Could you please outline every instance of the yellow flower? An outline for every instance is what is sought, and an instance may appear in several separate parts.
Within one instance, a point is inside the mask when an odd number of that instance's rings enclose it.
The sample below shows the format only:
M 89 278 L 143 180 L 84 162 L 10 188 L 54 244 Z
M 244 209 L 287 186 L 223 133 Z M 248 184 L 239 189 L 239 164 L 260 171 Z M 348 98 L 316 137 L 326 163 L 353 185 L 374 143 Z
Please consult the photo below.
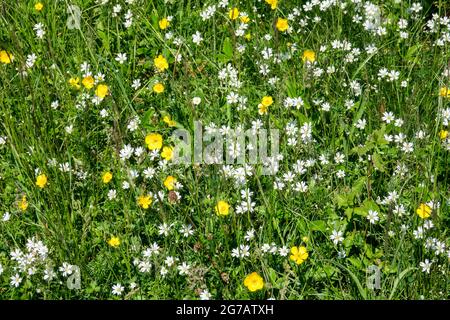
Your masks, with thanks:
M 84 78 L 83 77 L 82 83 L 85 88 L 90 89 L 94 87 L 94 78 L 92 76 L 88 76 Z
M 248 34 L 244 34 L 246 35 L 244 36 L 246 40 L 251 40 L 251 34 L 250 33 L 246 33 Z
M 19 203 L 19 207 L 22 211 L 26 211 L 27 207 L 28 207 L 28 203 L 25 195 L 24 194 L 20 202 Z
M 0 62 L 4 64 L 9 64 L 13 61 L 14 57 L 11 53 L 4 50 L 1 50 L 0 53 Z
M 276 27 L 279 31 L 283 32 L 287 30 L 289 26 L 288 25 L 288 19 L 278 18 L 276 23 Z
M 170 22 L 169 22 L 167 18 L 164 18 L 159 21 L 159 26 L 161 30 L 164 30 L 169 27 Z
M 147 195 L 147 196 L 142 195 L 138 197 L 138 205 L 144 209 L 148 209 L 152 202 L 152 197 L 151 195 Z
M 41 188 L 44 188 L 47 183 L 47 176 L 45 174 L 41 174 L 37 177 L 36 181 L 36 185 Z
M 34 5 L 35 10 L 40 11 L 43 9 L 44 5 L 40 2 L 39 2 L 35 4 L 35 7 Z
M 172 176 L 168 176 L 165 180 L 164 182 L 164 186 L 170 191 L 174 189 L 174 186 L 177 181 L 177 179 L 176 178 Z
M 308 62 L 312 63 L 316 60 L 315 53 L 314 51 L 310 50 L 305 50 L 302 56 L 303 63 L 304 62 Z
M 157 83 L 153 86 L 153 90 L 154 92 L 159 94 L 160 93 L 164 92 L 164 86 L 163 84 L 158 82 L 159 83 Z
M 113 238 L 112 236 L 108 242 L 108 244 L 112 247 L 117 248 L 120 244 L 121 243 L 119 238 L 113 236 Z
M 270 96 L 264 96 L 262 99 L 261 104 L 266 107 L 268 107 L 273 104 L 273 98 Z
M 430 217 L 432 210 L 432 208 L 426 204 L 422 203 L 421 203 L 417 209 L 416 212 L 419 216 L 419 217 L 423 219 L 428 219 L 426 218 Z
M 448 137 L 449 133 L 447 130 L 442 130 L 439 132 L 439 136 L 441 140 L 445 140 Z
M 215 209 L 216 214 L 220 215 L 225 216 L 229 214 L 229 204 L 225 201 L 221 200 L 216 204 Z
M 450 98 L 450 89 L 444 86 L 445 87 L 440 88 L 440 90 L 439 95 L 443 97 Z
M 250 22 L 250 18 L 247 16 L 241 16 L 240 19 L 241 22 L 246 24 L 246 23 Z
M 80 84 L 79 86 L 80 79 L 78 77 L 74 78 L 73 77 L 68 80 L 70 81 L 68 81 L 71 86 L 77 89 L 80 89 Z
M 264 281 L 263 279 L 258 273 L 254 272 L 245 277 L 244 284 L 249 290 L 249 291 L 254 292 L 260 290 L 264 287 Z
M 100 98 L 102 99 L 105 98 L 109 91 L 109 90 L 108 86 L 104 84 L 99 84 L 101 85 L 98 85 L 95 91 L 95 95 Z
M 308 253 L 306 247 L 302 246 L 297 247 L 295 246 L 290 249 L 291 253 L 290 260 L 294 261 L 295 263 L 299 265 L 305 261 L 308 257 Z
M 164 146 L 162 151 L 161 153 L 161 157 L 168 161 L 172 159 L 173 155 L 173 149 L 172 147 L 168 147 Z
M 176 125 L 176 122 L 172 120 L 171 121 L 171 117 L 166 115 L 165 117 L 164 115 L 163 121 L 170 127 L 172 127 Z
M 259 104 L 258 105 L 258 113 L 261 115 L 267 114 L 268 112 L 268 107 L 264 105 L 261 103 Z
M 232 20 L 234 20 L 238 18 L 239 16 L 239 12 L 238 8 L 234 7 L 236 8 L 232 8 L 229 12 L 229 18 Z
M 145 137 L 145 142 L 149 150 L 157 150 L 161 149 L 163 141 L 163 139 L 161 135 L 157 133 L 151 133 Z
M 161 55 L 160 55 L 154 59 L 154 64 L 158 71 L 162 72 L 167 69 L 168 69 L 168 63 L 166 59 Z
M 277 4 L 278 0 L 265 0 L 265 2 L 269 4 L 270 6 L 271 4 L 271 9 L 273 10 L 277 8 Z
M 105 172 L 102 177 L 102 179 L 103 183 L 107 184 L 108 183 L 111 181 L 113 176 L 112 173 L 108 172 Z

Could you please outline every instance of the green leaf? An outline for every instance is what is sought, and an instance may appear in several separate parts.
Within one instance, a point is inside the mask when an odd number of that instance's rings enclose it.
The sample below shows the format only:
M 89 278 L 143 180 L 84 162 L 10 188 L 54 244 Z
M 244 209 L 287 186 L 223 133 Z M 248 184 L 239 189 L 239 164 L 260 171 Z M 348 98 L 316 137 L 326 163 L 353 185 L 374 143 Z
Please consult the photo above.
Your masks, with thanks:
M 334 198 L 334 200 L 340 208 L 343 207 L 348 207 L 352 204 L 353 200 L 353 197 L 350 195 L 352 194 L 336 194 Z
M 222 50 L 222 51 L 224 54 L 228 59 L 232 59 L 233 57 L 233 47 L 229 37 L 226 37 L 223 43 Z
M 372 156 L 372 161 L 376 169 L 377 169 L 381 172 L 385 172 L 385 166 L 383 161 L 380 155 L 381 154 L 375 153 Z
M 309 225 L 311 230 L 314 231 L 320 231 L 325 232 L 326 230 L 326 222 L 322 220 L 314 220 L 316 221 L 311 221 Z

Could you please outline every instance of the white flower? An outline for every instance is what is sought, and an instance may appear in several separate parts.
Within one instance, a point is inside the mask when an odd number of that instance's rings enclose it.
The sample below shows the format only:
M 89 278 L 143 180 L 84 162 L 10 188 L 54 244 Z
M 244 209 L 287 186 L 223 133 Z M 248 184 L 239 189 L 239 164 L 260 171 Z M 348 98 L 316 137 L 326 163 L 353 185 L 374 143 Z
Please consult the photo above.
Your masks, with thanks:
M 50 281 L 54 278 L 56 277 L 56 273 L 52 270 L 54 269 L 49 268 L 49 269 L 44 270 L 44 275 L 43 279 L 49 282 Z
M 135 79 L 134 81 L 133 79 L 132 85 L 131 85 L 134 90 L 136 90 L 140 88 L 141 86 L 141 80 L 139 79 Z
M 120 283 L 116 283 L 118 284 L 113 285 L 112 290 L 112 294 L 119 296 L 121 295 L 124 290 L 124 288 Z
M 15 275 L 10 277 L 11 281 L 10 282 L 11 286 L 18 287 L 22 281 L 22 278 L 18 275 L 20 274 L 15 274 Z
M 191 225 L 184 225 L 180 230 L 180 232 L 183 236 L 187 238 L 188 237 L 191 235 L 193 235 L 194 231 L 195 230 L 193 230 Z
M 73 272 L 73 266 L 70 264 L 66 262 L 64 262 L 62 266 L 59 269 L 60 272 L 62 272 L 63 276 L 67 276 L 72 274 Z
M 3 221 L 5 222 L 10 220 L 10 214 L 9 212 L 5 212 L 2 218 L 2 222 Z
M 73 131 L 73 125 L 68 125 L 70 126 L 67 126 L 66 125 L 65 130 L 67 134 L 71 134 Z
M 202 290 L 200 294 L 200 299 L 203 300 L 209 300 L 211 299 L 211 295 L 207 289 L 203 290 Z
M 377 211 L 369 210 L 366 218 L 369 220 L 371 224 L 375 224 L 379 219 L 378 213 Z
M 198 30 L 196 33 L 192 35 L 192 39 L 195 44 L 198 45 L 203 41 L 203 39 L 200 32 Z
M 159 225 L 158 229 L 160 230 L 158 232 L 159 234 L 160 235 L 168 236 L 170 231 L 170 229 L 172 225 L 167 225 L 166 223 L 162 223 L 164 224 Z
M 287 246 L 282 246 L 284 247 L 280 247 L 278 250 L 278 251 L 280 255 L 281 256 L 285 257 L 286 256 L 289 254 L 290 250 Z
M 344 162 L 345 157 L 342 153 L 338 152 L 337 152 L 334 158 L 336 164 L 339 164 Z
M 111 189 L 110 191 L 109 189 L 108 196 L 109 200 L 114 200 L 116 197 L 117 193 L 115 189 Z
M 361 130 L 363 130 L 365 128 L 366 124 L 366 120 L 364 119 L 359 119 L 355 125 L 355 127 Z
M 121 64 L 123 64 L 127 59 L 127 57 L 126 53 L 118 53 L 115 59 L 117 61 Z
M 422 271 L 428 273 L 428 274 L 430 273 L 430 269 L 432 264 L 432 262 L 431 262 L 427 259 L 426 258 L 424 262 L 420 262 L 420 264 L 419 264 L 422 269 Z
M 382 120 L 388 124 L 395 120 L 394 114 L 391 112 L 384 112 L 383 115 Z
M 126 144 L 120 151 L 120 157 L 122 161 L 128 160 L 133 154 L 134 150 L 134 149 L 130 144 Z
M 254 236 L 255 231 L 256 230 L 252 229 L 248 231 L 247 230 L 245 237 L 243 238 L 247 241 L 249 241 L 253 239 L 255 235 Z
M 160 270 L 160 272 L 161 276 L 166 277 L 164 276 L 168 273 L 168 269 L 163 266 L 162 266 Z
M 413 143 L 411 142 L 403 142 L 402 147 L 403 148 L 401 148 L 403 152 L 408 153 L 414 152 L 412 151 L 414 150 Z
M 336 174 L 337 177 L 340 178 L 344 178 L 345 176 L 345 171 L 343 170 L 338 170 Z
M 201 98 L 199 97 L 195 97 L 192 99 L 192 103 L 195 105 L 199 105 L 201 102 Z
M 139 271 L 145 273 L 150 271 L 151 267 L 151 263 L 148 261 L 140 261 L 138 265 Z
M 332 235 L 331 234 L 330 238 L 333 242 L 336 245 L 344 240 L 343 233 L 342 231 L 333 230 Z
M 179 266 L 176 268 L 179 270 L 179 274 L 181 275 L 185 275 L 189 274 L 190 266 L 190 265 L 185 262 L 184 262 Z

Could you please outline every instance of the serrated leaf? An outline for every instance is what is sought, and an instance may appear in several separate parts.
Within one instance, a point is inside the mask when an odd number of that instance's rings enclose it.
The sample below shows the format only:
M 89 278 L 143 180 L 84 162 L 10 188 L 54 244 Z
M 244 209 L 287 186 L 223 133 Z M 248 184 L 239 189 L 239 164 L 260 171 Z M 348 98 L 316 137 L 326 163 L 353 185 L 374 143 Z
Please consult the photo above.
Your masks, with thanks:
M 372 156 L 372 161 L 375 168 L 381 172 L 385 172 L 385 166 L 383 161 L 380 155 L 381 154 L 375 153 Z

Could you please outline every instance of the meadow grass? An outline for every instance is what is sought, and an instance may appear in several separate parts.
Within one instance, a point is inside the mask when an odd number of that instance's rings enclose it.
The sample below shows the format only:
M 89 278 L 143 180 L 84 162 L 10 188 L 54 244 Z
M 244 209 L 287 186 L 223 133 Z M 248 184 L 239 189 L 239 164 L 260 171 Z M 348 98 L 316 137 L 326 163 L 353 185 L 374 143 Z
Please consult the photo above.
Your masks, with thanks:
M 40 1 L 44 7 L 35 7 L 38 1 L 20 1 L 0 3 L 0 215 L 0 299 L 449 299 L 450 224 L 449 131 L 450 6 L 447 1 L 351 0 L 291 1 L 240 1 L 108 0 Z M 267 162 L 253 165 L 189 163 L 175 165 L 170 150 L 161 147 L 175 147 L 174 130 L 183 128 L 194 134 L 194 121 L 201 121 L 207 130 L 226 136 L 231 127 L 280 129 L 279 162 L 274 175 L 260 174 Z M 77 5 L 81 13 L 80 28 L 70 28 L 68 5 Z M 380 285 L 373 289 L 368 285 L 376 275 L 368 270 L 374 265 L 379 271 Z M 162 139 L 160 147 L 147 142 L 149 134 Z M 161 54 L 168 66 L 159 69 L 156 59 Z M 259 275 L 250 286 L 244 279 L 254 272 Z M 163 92 L 157 93 L 156 83 L 164 85 Z M 279 19 L 287 19 L 287 31 Z M 240 151 L 223 149 L 235 156 Z M 274 100 L 266 107 L 264 97 Z M 308 252 L 298 259 L 300 249 Z M 168 177 L 177 179 L 172 186 Z

